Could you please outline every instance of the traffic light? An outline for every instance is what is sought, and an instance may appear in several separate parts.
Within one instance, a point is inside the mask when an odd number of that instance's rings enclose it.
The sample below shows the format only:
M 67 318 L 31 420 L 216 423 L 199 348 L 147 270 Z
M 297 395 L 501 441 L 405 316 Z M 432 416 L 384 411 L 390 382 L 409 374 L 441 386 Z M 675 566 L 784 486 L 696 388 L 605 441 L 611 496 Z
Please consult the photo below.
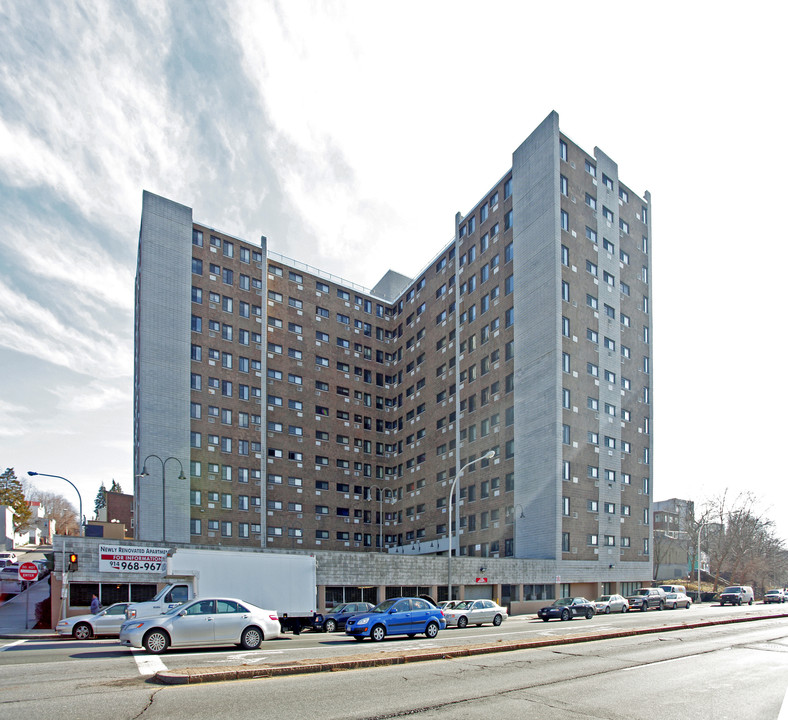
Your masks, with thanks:
M 74 572 L 78 571 L 78 554 L 72 552 L 69 556 L 68 569 L 70 572 Z

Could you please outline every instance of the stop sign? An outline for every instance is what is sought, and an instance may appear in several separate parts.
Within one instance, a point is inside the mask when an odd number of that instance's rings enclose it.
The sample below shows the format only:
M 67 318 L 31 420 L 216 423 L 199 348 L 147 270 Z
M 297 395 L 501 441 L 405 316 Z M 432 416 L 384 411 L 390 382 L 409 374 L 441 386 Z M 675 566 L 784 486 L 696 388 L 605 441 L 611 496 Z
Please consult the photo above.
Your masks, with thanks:
M 39 573 L 38 568 L 33 562 L 25 562 L 20 565 L 19 568 L 18 574 L 21 581 L 34 581 L 38 579 L 38 575 Z

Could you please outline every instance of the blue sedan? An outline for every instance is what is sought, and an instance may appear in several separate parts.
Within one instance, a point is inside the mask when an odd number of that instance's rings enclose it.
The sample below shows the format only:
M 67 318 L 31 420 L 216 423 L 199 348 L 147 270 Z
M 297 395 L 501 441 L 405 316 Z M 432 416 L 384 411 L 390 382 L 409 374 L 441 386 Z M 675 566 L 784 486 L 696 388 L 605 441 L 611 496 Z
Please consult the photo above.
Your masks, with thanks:
M 411 637 L 423 632 L 429 639 L 435 638 L 440 630 L 446 628 L 446 621 L 442 611 L 424 599 L 418 598 L 394 598 L 382 602 L 370 611 L 352 616 L 346 621 L 345 632 L 359 642 L 368 636 L 374 641 L 381 641 L 388 635 L 407 635 Z

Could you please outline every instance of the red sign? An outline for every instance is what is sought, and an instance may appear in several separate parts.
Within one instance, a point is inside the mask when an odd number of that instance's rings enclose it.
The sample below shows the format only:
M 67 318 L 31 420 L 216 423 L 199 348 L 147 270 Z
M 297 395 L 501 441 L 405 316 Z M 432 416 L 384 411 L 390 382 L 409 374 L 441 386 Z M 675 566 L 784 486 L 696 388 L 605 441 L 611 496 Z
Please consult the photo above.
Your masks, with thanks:
M 488 578 L 484 577 L 484 578 L 477 577 L 475 580 L 476 583 L 486 583 L 488 582 Z
M 18 572 L 19 577 L 21 581 L 34 581 L 38 579 L 39 569 L 33 562 L 25 562 L 20 565 Z

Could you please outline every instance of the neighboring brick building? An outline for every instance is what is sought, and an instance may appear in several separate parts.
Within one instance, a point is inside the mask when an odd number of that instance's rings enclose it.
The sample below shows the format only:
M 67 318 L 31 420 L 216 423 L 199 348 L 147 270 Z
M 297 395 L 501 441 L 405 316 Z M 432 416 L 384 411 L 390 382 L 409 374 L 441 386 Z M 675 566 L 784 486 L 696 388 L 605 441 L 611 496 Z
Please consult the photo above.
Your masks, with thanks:
M 372 552 L 382 549 L 402 555 L 446 553 L 448 546 L 447 498 L 458 469 L 494 449 L 496 457 L 471 466 L 461 477 L 460 555 L 549 560 L 557 585 L 580 577 L 622 590 L 651 577 L 651 338 L 649 194 L 641 198 L 619 181 L 617 165 L 597 148 L 591 156 L 560 132 L 553 112 L 514 153 L 512 165 L 456 223 L 456 235 L 411 279 L 389 271 L 371 291 L 269 250 L 265 239 L 252 244 L 193 220 L 190 207 L 144 192 L 136 287 L 135 360 L 135 486 L 137 539 L 290 549 Z

